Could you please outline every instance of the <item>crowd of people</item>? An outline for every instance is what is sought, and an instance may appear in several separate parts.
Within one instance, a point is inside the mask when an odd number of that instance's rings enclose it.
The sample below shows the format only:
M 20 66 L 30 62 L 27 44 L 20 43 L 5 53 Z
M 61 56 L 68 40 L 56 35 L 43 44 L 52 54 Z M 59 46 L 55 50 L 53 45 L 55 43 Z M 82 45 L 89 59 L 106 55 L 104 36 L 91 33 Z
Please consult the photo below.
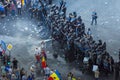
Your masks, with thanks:
M 20 67 L 21 64 L 19 62 L 16 58 L 11 58 L 11 56 L 6 54 L 5 51 L 4 52 L 0 43 L 0 80 L 35 80 L 35 70 L 36 66 L 32 65 L 31 66 L 29 71 L 25 70 L 24 66 L 22 67 Z M 36 64 L 41 62 L 41 58 L 38 57 L 41 57 L 37 55 L 39 54 L 38 52 L 35 56 L 36 62 Z M 46 67 L 45 66 L 45 65 L 46 64 L 42 65 L 42 68 Z M 40 55 L 44 56 L 43 53 L 44 53 L 43 51 L 41 52 L 42 54 Z M 27 72 L 31 71 L 30 72 L 30 73 Z
M 62 78 L 61 73 L 57 70 L 49 67 L 48 65 L 49 63 L 47 61 L 47 55 L 44 49 L 45 49 L 45 45 L 44 47 L 43 45 L 41 50 L 38 48 L 35 49 L 35 63 L 30 66 L 30 68 L 28 65 L 29 69 L 30 70 L 27 70 L 20 64 L 19 60 L 18 60 L 14 57 L 15 58 L 11 58 L 11 56 L 6 54 L 5 51 L 4 52 L 2 48 L 0 44 L 0 80 L 57 80 L 55 79 L 60 80 L 64 80 L 64 78 Z M 66 74 L 66 79 L 69 80 L 80 80 L 80 78 L 77 79 L 71 72 L 70 73 L 69 72 L 67 76 Z M 35 76 L 39 75 L 39 77 L 38 78 Z M 19 66 L 21 65 L 21 67 Z
M 1 57 L 0 60 L 0 65 L 1 63 L 0 68 L 0 80 L 21 80 L 19 79 L 24 80 L 25 77 L 27 77 L 26 74 L 26 70 L 25 72 L 24 68 L 19 68 L 18 65 L 19 62 L 18 61 L 16 58 L 13 58 L 12 62 L 10 59 L 10 56 L 9 56 L 4 53 L 2 54 L 4 55 L 0 56 Z
M 34 76 L 33 75 L 31 71 L 31 73 L 27 73 L 27 69 L 26 71 L 24 67 L 20 67 L 20 63 L 19 62 L 15 57 L 13 58 L 11 58 L 11 56 L 5 53 L 5 50 L 4 52 L 1 46 L 1 43 L 0 46 L 0 80 L 34 80 Z
M 82 63 L 86 63 L 84 61 L 85 58 L 88 58 L 88 67 L 91 72 L 92 70 L 94 65 L 97 65 L 98 67 L 97 71 L 105 73 L 105 75 L 107 75 L 112 73 L 116 70 L 114 70 L 116 62 L 115 63 L 113 58 L 109 53 L 106 48 L 106 42 L 104 42 L 101 40 L 95 41 L 93 38 L 92 33 L 90 28 L 89 27 L 87 31 L 85 31 L 85 26 L 80 15 L 79 17 L 76 12 L 70 13 L 69 12 L 69 17 L 66 16 L 66 12 L 67 8 L 66 9 L 66 4 L 65 0 L 60 0 L 60 5 L 56 5 L 54 4 L 50 5 L 46 5 L 46 4 L 41 7 L 44 9 L 43 14 L 46 19 L 46 22 L 51 31 L 52 38 L 60 43 L 61 47 L 61 48 L 66 49 L 64 50 L 68 52 L 65 55 L 65 56 L 68 60 L 69 61 L 74 61 L 76 59 L 81 60 Z M 97 17 L 98 17 L 96 12 L 94 11 L 93 10 L 92 16 L 92 20 L 91 24 L 92 26 L 94 21 L 96 26 L 97 24 Z M 44 4 L 46 2 L 41 2 L 41 4 Z M 117 71 L 119 72 L 119 68 L 116 69 L 118 69 Z M 78 52 L 80 51 L 81 53 Z
M 95 41 L 93 38 L 92 33 L 90 28 L 89 27 L 87 31 L 85 31 L 85 25 L 83 21 L 82 20 L 81 16 L 77 15 L 77 12 L 75 12 L 69 13 L 69 17 L 67 17 L 66 13 L 67 9 L 65 0 L 60 0 L 60 5 L 58 5 L 52 4 L 52 0 L 37 0 L 33 2 L 32 2 L 29 4 L 30 8 L 31 18 L 36 17 L 40 19 L 46 23 L 51 32 L 52 38 L 56 41 L 60 43 L 62 49 L 64 49 L 65 53 L 65 57 L 67 61 L 71 62 L 72 61 L 77 60 L 83 63 L 84 66 L 85 61 L 83 60 L 87 58 L 88 69 L 91 71 L 92 71 L 94 65 L 97 65 L 98 67 L 97 71 L 95 71 L 95 73 L 104 72 L 106 76 L 107 75 L 112 73 L 115 72 L 117 76 L 115 77 L 119 77 L 119 73 L 120 67 L 119 68 L 120 63 L 119 63 L 120 61 L 116 63 L 115 62 L 113 58 L 108 52 L 106 48 L 106 42 L 104 42 L 101 40 Z M 92 26 L 94 21 L 96 26 L 97 24 L 97 13 L 94 11 L 92 15 L 92 20 L 91 24 Z M 16 3 L 12 2 L 11 1 L 12 13 L 14 15 L 15 6 L 14 4 Z M 20 7 L 18 3 L 18 13 L 21 14 L 21 6 Z M 6 15 L 6 11 L 4 9 L 5 13 Z M 3 2 L 2 4 L 4 5 Z M 98 75 L 97 78 L 98 80 Z M 71 76 L 71 73 L 70 74 Z
M 26 6 L 24 5 L 29 5 L 30 3 L 30 1 L 29 0 L 25 0 L 26 1 L 24 3 L 21 1 L 24 1 L 24 0 L 4 0 L 0 0 L 0 15 L 3 19 L 6 15 L 7 17 L 9 13 L 11 16 L 21 15 L 23 10 L 22 9 Z

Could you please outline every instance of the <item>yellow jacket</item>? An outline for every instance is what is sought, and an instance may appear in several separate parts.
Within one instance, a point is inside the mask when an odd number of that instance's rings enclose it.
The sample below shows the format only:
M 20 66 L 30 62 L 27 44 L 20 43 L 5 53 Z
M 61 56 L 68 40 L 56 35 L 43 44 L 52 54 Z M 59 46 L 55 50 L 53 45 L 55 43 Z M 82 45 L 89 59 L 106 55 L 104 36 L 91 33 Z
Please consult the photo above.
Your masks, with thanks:
M 75 76 L 74 78 L 73 76 L 72 80 L 76 80 Z

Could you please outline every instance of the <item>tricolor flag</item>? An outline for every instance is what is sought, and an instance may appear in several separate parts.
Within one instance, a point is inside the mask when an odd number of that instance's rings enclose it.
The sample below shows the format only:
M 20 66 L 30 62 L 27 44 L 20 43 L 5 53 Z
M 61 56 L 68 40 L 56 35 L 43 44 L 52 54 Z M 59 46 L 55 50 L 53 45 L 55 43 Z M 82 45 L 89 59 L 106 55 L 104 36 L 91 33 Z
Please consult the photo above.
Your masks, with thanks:
M 47 66 L 45 58 L 43 55 L 42 60 L 42 67 L 43 69 L 46 68 L 46 64 Z
M 51 77 L 49 77 L 48 80 L 55 80 Z
M 58 76 L 60 80 L 62 80 L 62 78 L 60 72 L 57 70 L 55 70 L 56 75 Z
M 60 80 L 60 79 L 56 73 L 54 73 L 56 72 L 52 73 L 48 79 L 49 80 Z

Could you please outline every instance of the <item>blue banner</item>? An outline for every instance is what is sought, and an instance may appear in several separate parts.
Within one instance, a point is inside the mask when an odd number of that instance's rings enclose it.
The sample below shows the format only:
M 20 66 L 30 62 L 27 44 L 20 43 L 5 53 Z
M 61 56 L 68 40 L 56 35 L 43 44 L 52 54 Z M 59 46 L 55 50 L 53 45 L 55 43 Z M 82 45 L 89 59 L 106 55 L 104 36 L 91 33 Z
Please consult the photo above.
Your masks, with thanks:
M 6 44 L 2 39 L 1 41 L 1 46 L 4 51 L 6 51 L 7 47 L 6 48 Z

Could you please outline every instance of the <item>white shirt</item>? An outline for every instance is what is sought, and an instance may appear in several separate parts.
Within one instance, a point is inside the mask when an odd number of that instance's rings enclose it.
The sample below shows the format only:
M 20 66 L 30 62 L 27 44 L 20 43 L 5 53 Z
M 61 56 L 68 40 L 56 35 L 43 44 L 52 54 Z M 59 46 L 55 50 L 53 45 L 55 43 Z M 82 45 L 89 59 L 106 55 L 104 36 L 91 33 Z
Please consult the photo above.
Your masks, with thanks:
M 0 46 L 0 52 L 4 51 L 3 50 Z
M 22 7 L 21 2 L 18 2 L 17 4 L 17 8 L 21 8 Z
M 9 68 L 9 74 L 12 74 L 12 70 L 13 69 Z
M 35 50 L 35 54 L 36 54 L 40 53 L 40 49 L 38 48 L 36 49 Z

